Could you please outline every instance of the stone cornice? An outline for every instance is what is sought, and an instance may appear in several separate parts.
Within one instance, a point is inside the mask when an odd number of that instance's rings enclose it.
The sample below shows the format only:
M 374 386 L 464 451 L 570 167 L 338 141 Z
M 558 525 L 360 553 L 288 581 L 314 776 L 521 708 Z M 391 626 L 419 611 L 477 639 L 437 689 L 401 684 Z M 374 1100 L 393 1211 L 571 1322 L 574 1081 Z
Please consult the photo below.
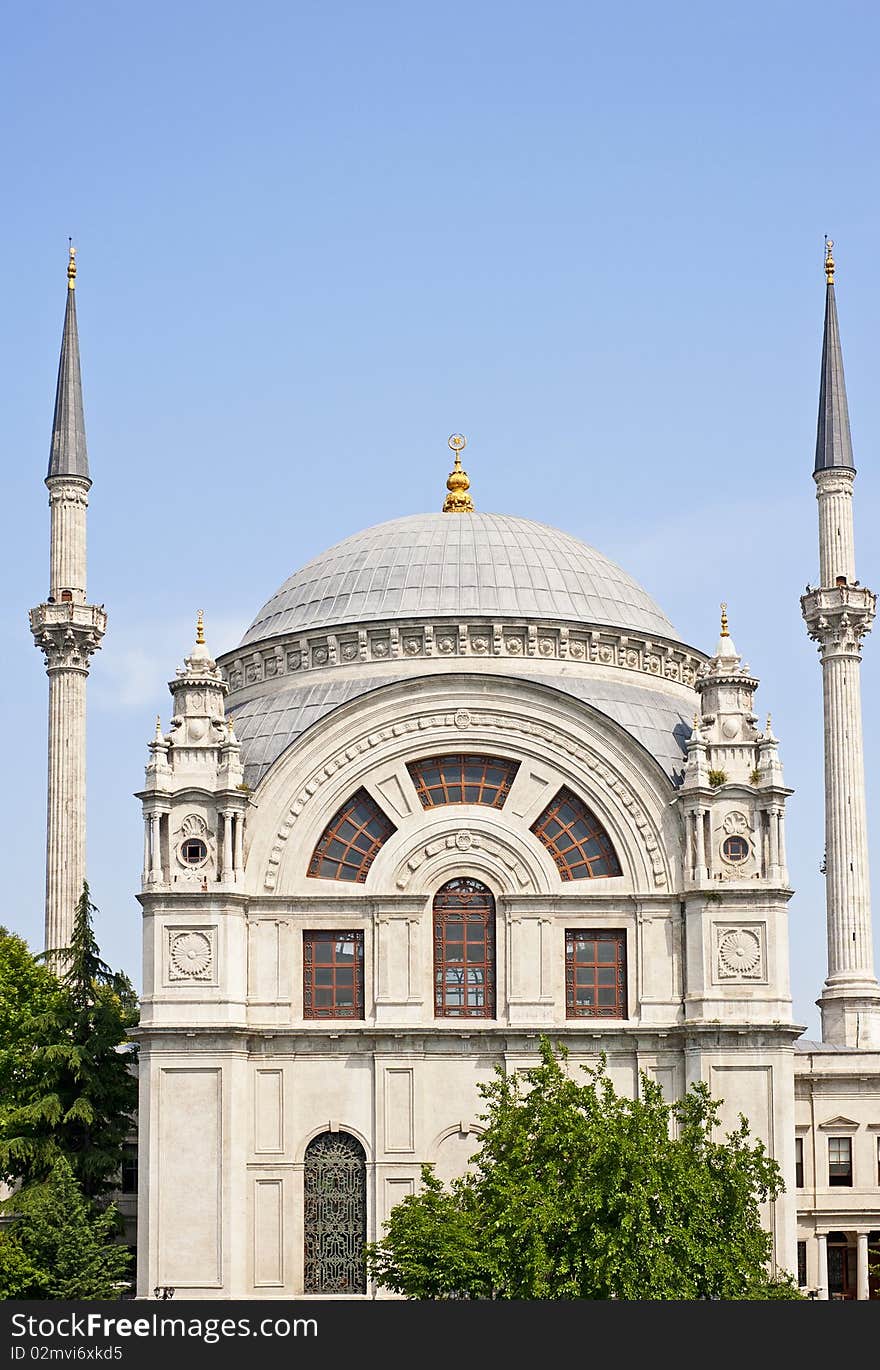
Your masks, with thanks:
M 375 662 L 500 658 L 597 665 L 619 668 L 631 675 L 662 679 L 693 687 L 707 656 L 696 650 L 667 638 L 651 637 L 636 631 L 555 621 L 471 618 L 434 620 L 405 619 L 341 626 L 337 630 L 283 635 L 226 653 L 217 659 L 232 692 L 245 699 L 250 687 L 288 676 L 295 683 L 336 668 Z

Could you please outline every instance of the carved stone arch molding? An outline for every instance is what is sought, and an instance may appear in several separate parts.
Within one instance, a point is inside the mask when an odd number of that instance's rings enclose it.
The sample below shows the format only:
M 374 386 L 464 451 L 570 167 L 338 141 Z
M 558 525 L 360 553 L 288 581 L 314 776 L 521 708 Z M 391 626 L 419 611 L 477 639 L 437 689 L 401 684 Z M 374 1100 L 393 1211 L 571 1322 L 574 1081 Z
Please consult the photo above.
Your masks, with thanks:
M 506 829 L 499 824 L 481 821 L 458 820 L 450 811 L 431 811 L 426 825 L 390 841 L 377 859 L 376 883 L 397 893 L 417 894 L 429 893 L 454 876 L 472 876 L 487 883 L 497 895 L 551 894 L 557 890 L 558 876 L 552 860 L 541 844 L 524 827 L 521 831 Z
M 494 678 L 490 707 L 484 707 L 486 681 L 447 676 L 402 686 L 388 686 L 340 708 L 292 745 L 272 767 L 255 794 L 257 810 L 251 817 L 252 841 L 248 870 L 253 894 L 305 888 L 292 864 L 304 867 L 327 822 L 356 789 L 364 785 L 387 812 L 387 805 L 374 786 L 379 771 L 416 757 L 445 750 L 489 749 L 530 760 L 582 795 L 608 831 L 631 888 L 662 891 L 671 888 L 670 868 L 661 834 L 670 785 L 660 768 L 624 730 L 597 711 L 541 686 Z M 418 826 L 426 844 L 427 814 L 419 813 L 402 822 L 393 814 L 402 841 L 407 826 Z M 375 888 L 381 851 L 366 886 L 350 886 L 348 893 L 366 893 Z M 526 836 L 529 821 L 517 818 Z
M 358 1128 L 343 1120 L 330 1119 L 315 1126 L 302 1135 L 295 1149 L 294 1156 L 294 1162 L 298 1164 L 304 1164 L 306 1152 L 310 1144 L 314 1139 L 327 1133 L 347 1133 L 358 1141 L 363 1148 L 366 1160 L 367 1166 L 373 1164 L 375 1157 L 373 1140 Z

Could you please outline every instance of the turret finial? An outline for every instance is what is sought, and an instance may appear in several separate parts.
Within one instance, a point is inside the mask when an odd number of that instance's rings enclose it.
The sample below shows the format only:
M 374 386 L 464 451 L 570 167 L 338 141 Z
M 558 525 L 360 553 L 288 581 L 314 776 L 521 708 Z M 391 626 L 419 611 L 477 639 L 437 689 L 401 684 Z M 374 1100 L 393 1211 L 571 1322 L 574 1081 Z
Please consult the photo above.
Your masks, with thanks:
M 156 740 L 159 741 L 163 740 L 163 736 L 161 726 L 161 716 L 157 714 L 156 721 Z
M 72 245 L 72 241 L 69 237 L 69 258 L 67 270 L 68 288 L 72 291 L 75 287 L 75 281 L 77 269 L 75 260 L 76 252 L 76 248 Z
M 205 645 L 204 627 L 203 618 L 203 610 L 200 609 L 198 612 L 196 634 L 196 645 Z
M 470 485 L 469 477 L 462 467 L 460 454 L 466 445 L 466 438 L 459 434 L 452 434 L 448 440 L 448 446 L 455 454 L 454 466 L 446 482 L 448 493 L 444 501 L 442 513 L 469 513 L 474 512 L 473 500 L 468 492 Z
M 824 264 L 827 284 L 833 284 L 834 280 L 835 264 L 832 253 L 833 245 L 833 240 L 829 238 L 826 233 L 825 238 L 825 260 Z
M 727 613 L 727 602 L 721 602 L 721 636 L 722 638 L 730 636 L 729 631 Z

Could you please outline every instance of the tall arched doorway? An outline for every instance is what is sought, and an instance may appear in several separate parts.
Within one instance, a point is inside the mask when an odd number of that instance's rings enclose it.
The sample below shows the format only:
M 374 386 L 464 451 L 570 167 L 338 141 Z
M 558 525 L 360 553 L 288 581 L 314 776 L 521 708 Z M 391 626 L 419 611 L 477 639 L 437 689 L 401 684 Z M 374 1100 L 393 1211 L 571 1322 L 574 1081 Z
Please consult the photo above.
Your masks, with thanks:
M 366 1238 L 366 1156 L 363 1148 L 356 1138 L 345 1132 L 328 1132 L 315 1137 L 306 1148 L 304 1174 L 304 1292 L 308 1294 L 357 1294 L 366 1292 L 364 1249 Z
M 493 1018 L 495 1014 L 495 901 L 491 891 L 476 879 L 464 877 L 450 880 L 437 891 L 433 904 L 434 958 L 434 997 L 436 1017 L 471 1018 Z

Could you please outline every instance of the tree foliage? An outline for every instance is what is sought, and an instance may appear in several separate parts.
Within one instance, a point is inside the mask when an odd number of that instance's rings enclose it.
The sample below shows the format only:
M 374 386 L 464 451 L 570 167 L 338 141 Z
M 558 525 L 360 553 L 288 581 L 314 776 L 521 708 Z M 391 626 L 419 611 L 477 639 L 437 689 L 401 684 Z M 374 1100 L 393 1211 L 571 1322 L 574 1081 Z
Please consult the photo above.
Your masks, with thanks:
M 0 1025 L 10 1026 L 0 1039 L 0 1178 L 13 1186 L 39 1184 L 48 1178 L 60 1154 L 67 1157 L 86 1198 L 104 1197 L 115 1183 L 137 1100 L 137 1083 L 132 1068 L 136 1056 L 127 1034 L 137 1021 L 137 998 L 129 980 L 102 961 L 92 925 L 93 906 L 86 883 L 77 906 L 70 946 L 33 957 L 20 939 L 0 930 Z M 53 965 L 61 971 L 60 978 L 49 969 Z
M 2 1205 L 13 1214 L 8 1225 L 0 1229 L 0 1299 L 118 1299 L 121 1286 L 126 1283 L 131 1257 L 127 1249 L 113 1241 L 118 1223 L 115 1209 L 111 1206 L 100 1210 L 86 1199 L 65 1156 L 59 1154 L 45 1180 L 19 1191 Z
M 682 1100 L 667 1105 L 656 1082 L 642 1074 L 638 1099 L 618 1097 L 606 1073 L 604 1060 L 580 1082 L 569 1075 L 566 1051 L 543 1039 L 539 1066 L 513 1075 L 498 1067 L 493 1080 L 479 1088 L 487 1103 L 484 1133 L 470 1173 L 445 1186 L 424 1166 L 421 1190 L 392 1209 L 382 1240 L 367 1247 L 368 1270 L 379 1285 L 413 1298 L 694 1300 L 799 1297 L 792 1278 L 772 1279 L 767 1273 L 772 1241 L 760 1222 L 760 1203 L 778 1196 L 783 1188 L 780 1171 L 760 1141 L 751 1139 L 746 1119 L 723 1140 L 715 1140 L 720 1106 L 703 1083 L 693 1084 Z

